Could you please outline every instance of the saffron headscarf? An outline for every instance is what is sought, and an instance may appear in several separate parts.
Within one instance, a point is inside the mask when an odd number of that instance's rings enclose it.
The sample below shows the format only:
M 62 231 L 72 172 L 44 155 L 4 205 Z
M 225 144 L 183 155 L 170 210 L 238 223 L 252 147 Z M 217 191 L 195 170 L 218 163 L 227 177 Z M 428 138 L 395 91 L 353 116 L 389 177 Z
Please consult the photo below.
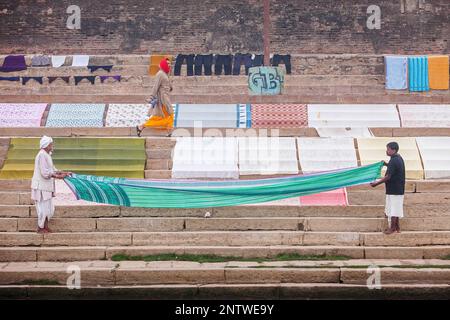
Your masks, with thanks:
M 162 59 L 164 60 L 161 60 L 160 64 L 160 68 L 167 74 L 169 74 L 170 70 L 170 67 L 168 63 L 167 59 Z

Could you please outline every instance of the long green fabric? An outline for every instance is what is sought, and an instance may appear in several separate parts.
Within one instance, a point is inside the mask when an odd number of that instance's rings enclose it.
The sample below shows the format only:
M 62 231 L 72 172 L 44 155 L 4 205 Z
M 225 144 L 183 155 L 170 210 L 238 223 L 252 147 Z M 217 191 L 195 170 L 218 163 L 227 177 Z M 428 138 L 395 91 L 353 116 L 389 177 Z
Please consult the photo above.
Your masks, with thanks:
M 232 206 L 246 204 L 259 203 L 318 193 L 345 187 L 367 183 L 380 177 L 383 161 L 373 164 L 360 167 L 309 175 L 270 179 L 233 181 L 196 181 L 192 182 L 184 181 L 151 181 L 81 175 L 76 175 L 66 178 L 66 182 L 76 195 L 78 199 L 101 203 L 131 207 L 156 208 L 196 208 Z
M 111 176 L 129 178 L 144 178 L 145 165 L 147 156 L 145 150 L 145 140 L 134 138 L 106 138 L 63 137 L 63 138 L 54 138 L 55 150 L 52 156 L 55 166 L 60 170 L 72 171 L 84 174 L 104 175 Z M 0 179 L 30 179 L 33 174 L 35 157 L 39 150 L 39 138 L 12 138 L 5 162 L 3 167 L 0 171 Z

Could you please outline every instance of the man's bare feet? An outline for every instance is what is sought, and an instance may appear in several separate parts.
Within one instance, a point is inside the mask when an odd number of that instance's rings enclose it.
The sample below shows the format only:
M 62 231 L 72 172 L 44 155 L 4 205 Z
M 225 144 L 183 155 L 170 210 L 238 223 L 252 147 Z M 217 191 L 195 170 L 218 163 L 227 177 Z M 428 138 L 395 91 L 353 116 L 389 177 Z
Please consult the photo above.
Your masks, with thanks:
M 46 233 L 47 233 L 45 229 L 43 228 L 39 228 L 38 226 L 37 233 L 41 234 Z

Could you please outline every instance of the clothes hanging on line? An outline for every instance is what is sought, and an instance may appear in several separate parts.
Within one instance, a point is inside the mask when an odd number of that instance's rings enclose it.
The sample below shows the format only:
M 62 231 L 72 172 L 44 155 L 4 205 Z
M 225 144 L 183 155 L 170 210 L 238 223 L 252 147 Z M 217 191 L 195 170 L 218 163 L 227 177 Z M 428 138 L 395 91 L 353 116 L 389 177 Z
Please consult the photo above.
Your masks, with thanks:
M 28 81 L 33 80 L 34 80 L 41 84 L 42 86 L 43 82 L 43 77 L 41 76 L 37 76 L 39 77 L 22 77 L 22 85 L 25 85 Z
M 59 78 L 60 79 L 61 79 L 67 83 L 68 84 L 69 84 L 70 78 L 70 76 L 56 76 L 50 77 L 49 75 L 48 79 L 50 84 L 55 81 L 55 80 Z
M 75 81 L 75 85 L 79 85 L 77 84 L 84 79 L 86 79 L 91 82 L 92 86 L 95 82 L 95 80 L 96 76 L 74 76 Z
M 111 78 L 115 79 L 118 83 L 119 82 L 121 81 L 121 77 L 120 75 L 117 75 L 113 76 L 100 76 L 101 83 L 103 83 L 106 79 Z
M 89 72 L 95 72 L 96 70 L 103 69 L 108 72 L 110 72 L 113 67 L 113 65 L 90 65 L 86 67 L 91 71 Z

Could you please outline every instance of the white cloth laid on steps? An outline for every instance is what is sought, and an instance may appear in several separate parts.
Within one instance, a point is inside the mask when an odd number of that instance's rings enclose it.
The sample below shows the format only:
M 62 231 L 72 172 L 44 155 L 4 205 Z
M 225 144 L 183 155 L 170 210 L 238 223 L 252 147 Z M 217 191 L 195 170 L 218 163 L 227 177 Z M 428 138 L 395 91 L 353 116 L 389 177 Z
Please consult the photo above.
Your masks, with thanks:
M 233 137 L 178 137 L 174 148 L 173 157 L 172 177 L 176 179 L 208 178 L 223 179 L 239 179 L 238 160 L 238 148 L 237 139 Z
M 357 128 L 337 128 L 321 127 L 316 129 L 320 137 L 334 138 L 335 137 L 351 137 L 355 138 L 366 137 L 372 137 L 373 135 L 369 128 L 363 128 L 365 127 Z
M 332 138 L 315 138 L 302 137 L 297 138 L 298 146 L 298 157 L 300 162 L 300 166 L 303 173 L 320 172 L 354 167 L 358 167 L 357 157 L 353 139 L 348 137 Z
M 400 127 L 400 119 L 395 104 L 324 104 L 316 105 L 312 104 L 308 106 L 308 123 L 309 127 L 320 128 L 324 127 L 339 128 L 344 128 L 348 127 L 353 128 L 365 128 Z

